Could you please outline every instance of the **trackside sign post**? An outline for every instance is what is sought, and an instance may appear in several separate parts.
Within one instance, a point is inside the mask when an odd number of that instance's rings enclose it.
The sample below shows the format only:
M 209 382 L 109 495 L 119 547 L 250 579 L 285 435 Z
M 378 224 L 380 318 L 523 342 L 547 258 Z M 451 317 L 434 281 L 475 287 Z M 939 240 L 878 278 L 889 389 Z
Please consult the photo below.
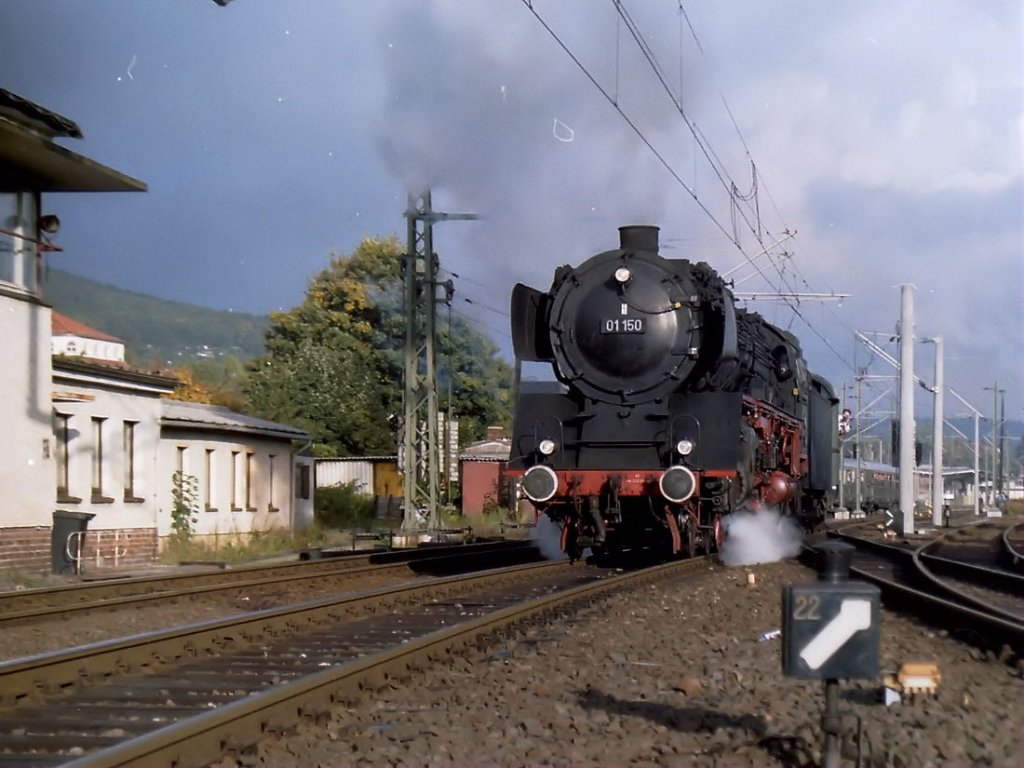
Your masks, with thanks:
M 821 679 L 876 679 L 879 675 L 879 593 L 877 588 L 865 583 L 848 582 L 840 584 L 820 583 L 785 587 L 783 597 L 783 672 L 790 677 Z
M 880 637 L 880 594 L 878 588 L 870 584 L 848 581 L 854 547 L 841 542 L 829 541 L 817 546 L 819 580 L 815 583 L 785 586 L 782 597 L 783 673 L 790 677 L 826 680 L 826 705 L 822 723 L 825 739 L 824 765 L 828 768 L 839 765 L 839 748 L 840 718 L 837 709 L 839 679 L 877 679 L 879 675 Z

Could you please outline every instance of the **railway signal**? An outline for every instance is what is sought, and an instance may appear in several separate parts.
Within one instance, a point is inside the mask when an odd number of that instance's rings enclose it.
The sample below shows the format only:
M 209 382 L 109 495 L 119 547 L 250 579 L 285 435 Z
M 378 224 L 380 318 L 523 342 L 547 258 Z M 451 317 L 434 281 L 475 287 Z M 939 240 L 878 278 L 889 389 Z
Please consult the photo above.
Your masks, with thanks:
M 817 546 L 819 580 L 813 584 L 791 585 L 783 588 L 783 671 L 786 676 L 825 680 L 826 705 L 822 720 L 822 729 L 825 734 L 825 767 L 832 768 L 839 766 L 840 715 L 837 709 L 839 679 L 877 679 L 879 674 L 880 624 L 880 593 L 877 587 L 866 583 L 849 581 L 849 570 L 854 548 L 842 542 L 830 541 Z

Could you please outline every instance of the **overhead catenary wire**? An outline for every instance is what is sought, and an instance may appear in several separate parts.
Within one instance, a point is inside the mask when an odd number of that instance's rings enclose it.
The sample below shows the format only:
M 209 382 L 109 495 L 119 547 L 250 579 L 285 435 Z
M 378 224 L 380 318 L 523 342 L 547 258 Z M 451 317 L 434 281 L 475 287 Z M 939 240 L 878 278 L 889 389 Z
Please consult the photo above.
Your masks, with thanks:
M 727 229 L 714 215 L 665 158 L 653 145 L 636 123 L 629 117 L 612 96 L 596 79 L 582 62 L 559 36 L 541 16 L 533 6 L 533 0 L 521 0 L 549 34 L 576 65 L 592 84 L 613 107 L 630 128 L 673 178 L 691 197 L 698 206 L 712 221 L 725 236 L 730 237 Z
M 625 23 L 642 54 L 678 113 L 730 199 L 730 209 L 732 229 L 731 240 L 744 256 L 749 260 L 740 242 L 738 224 L 735 217 L 738 212 L 758 242 L 764 246 L 757 192 L 757 181 L 756 168 L 745 141 L 741 136 L 752 170 L 752 191 L 748 196 L 740 195 L 738 186 L 704 135 L 686 113 L 680 96 L 673 94 L 662 68 L 655 55 L 621 0 L 611 0 L 618 15 Z M 783 285 L 791 292 L 796 291 L 786 280 L 783 271 L 768 254 L 768 258 L 780 276 L 780 286 L 775 286 L 781 294 Z M 751 213 L 757 221 L 754 225 L 746 215 L 740 202 L 753 202 Z M 770 286 L 772 283 L 762 271 L 757 270 Z
M 682 103 L 681 93 L 678 97 L 672 92 L 662 67 L 653 51 L 625 6 L 623 0 L 611 0 L 618 15 L 626 24 L 634 40 L 664 91 L 668 96 L 702 152 L 718 177 L 720 182 L 733 201 L 746 199 L 736 193 L 738 188 L 723 164 L 714 152 L 706 138 L 698 130 L 696 125 L 687 115 Z M 755 226 L 744 216 L 745 221 L 753 234 L 760 242 L 759 226 Z M 734 240 L 738 239 L 738 234 L 734 231 Z
M 775 285 L 765 272 L 747 253 L 740 242 L 730 236 L 729 231 L 678 173 L 647 137 L 639 126 L 625 111 L 618 102 L 598 81 L 590 71 L 540 14 L 534 6 L 533 0 L 522 0 L 524 5 L 556 43 L 619 115 L 627 125 L 676 182 L 693 200 L 701 210 L 754 268 L 763 279 L 781 293 L 781 287 Z M 828 349 L 847 367 L 851 367 L 849 361 L 838 352 L 830 341 L 821 334 L 807 319 L 796 304 L 786 299 L 787 306 Z M 726 184 L 714 162 L 708 157 L 708 161 L 719 177 L 721 183 Z M 780 274 L 781 281 L 785 282 L 781 268 L 772 260 L 773 265 Z M 649 49 L 637 33 L 641 40 L 636 41 L 642 50 Z M 612 0 L 617 10 L 621 7 L 622 0 Z M 658 73 L 661 67 L 651 60 L 651 66 Z M 675 104 L 680 104 L 670 90 L 666 89 Z M 744 216 L 744 220 L 756 235 L 756 230 Z M 693 124 L 683 115 L 684 121 L 689 127 Z M 660 81 L 666 86 L 663 75 L 658 74 Z M 694 127 L 691 132 L 696 135 L 697 131 Z M 703 143 L 698 142 L 705 153 Z M 731 194 L 731 189 L 727 184 L 727 189 Z M 623 17 L 629 27 L 629 22 Z M 706 151 L 706 157 L 711 153 Z

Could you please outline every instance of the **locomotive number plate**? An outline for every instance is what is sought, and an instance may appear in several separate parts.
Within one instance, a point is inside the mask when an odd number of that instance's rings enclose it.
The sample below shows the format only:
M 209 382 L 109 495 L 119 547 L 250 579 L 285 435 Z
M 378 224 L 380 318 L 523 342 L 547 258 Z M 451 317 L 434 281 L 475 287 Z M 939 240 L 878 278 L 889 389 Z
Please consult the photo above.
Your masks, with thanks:
M 623 317 L 619 318 L 602 319 L 600 322 L 600 332 L 604 334 L 643 334 L 645 330 L 644 318 L 635 318 Z

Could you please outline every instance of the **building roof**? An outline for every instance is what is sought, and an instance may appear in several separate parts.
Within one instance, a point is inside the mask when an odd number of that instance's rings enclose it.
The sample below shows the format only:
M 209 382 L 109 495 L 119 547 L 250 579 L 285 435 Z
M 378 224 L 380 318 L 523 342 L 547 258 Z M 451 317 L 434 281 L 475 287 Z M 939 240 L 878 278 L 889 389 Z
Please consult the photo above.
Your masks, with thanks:
M 123 340 L 86 325 L 53 309 L 51 323 L 52 336 L 75 336 L 90 339 L 124 344 Z
M 83 138 L 83 134 L 77 124 L 69 119 L 47 109 L 0 87 L 0 114 L 26 127 L 34 130 L 50 138 L 61 136 L 76 138 Z
M 74 122 L 6 90 L 0 89 L 0 192 L 57 191 L 146 191 L 145 183 L 69 150 L 55 143 L 54 139 L 60 137 L 81 138 L 82 133 Z
M 507 461 L 510 455 L 511 447 L 511 439 L 504 438 L 499 440 L 483 441 L 470 444 L 459 454 L 459 459 L 465 461 Z
M 257 435 L 282 439 L 297 440 L 306 440 L 310 437 L 307 432 L 291 426 L 238 413 L 221 406 L 199 403 L 165 399 L 162 403 L 161 426 L 166 427 L 173 427 L 200 430 Z
M 378 463 L 391 462 L 397 462 L 398 456 L 394 454 L 390 455 L 378 455 L 356 456 L 332 457 L 316 457 L 316 463 L 337 462 L 345 462 L 349 463 L 364 462 Z
M 52 358 L 53 376 L 55 382 L 77 384 L 121 387 L 137 391 L 141 389 L 157 395 L 173 392 L 180 382 L 175 378 L 155 373 L 139 371 L 120 361 L 99 360 L 75 356 L 69 357 L 59 355 Z

